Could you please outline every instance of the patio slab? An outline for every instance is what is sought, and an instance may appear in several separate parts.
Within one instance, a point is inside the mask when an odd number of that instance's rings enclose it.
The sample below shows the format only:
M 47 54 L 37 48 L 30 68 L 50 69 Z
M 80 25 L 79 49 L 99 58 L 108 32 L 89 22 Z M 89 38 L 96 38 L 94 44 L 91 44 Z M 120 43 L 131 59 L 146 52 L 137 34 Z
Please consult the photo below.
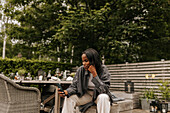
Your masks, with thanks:
M 121 112 L 119 113 L 154 113 L 152 112 L 151 112 L 148 110 L 136 109 L 132 109 L 134 110 L 130 110 Z M 159 111 L 158 113 L 160 113 Z M 170 113 L 169 111 L 168 113 Z

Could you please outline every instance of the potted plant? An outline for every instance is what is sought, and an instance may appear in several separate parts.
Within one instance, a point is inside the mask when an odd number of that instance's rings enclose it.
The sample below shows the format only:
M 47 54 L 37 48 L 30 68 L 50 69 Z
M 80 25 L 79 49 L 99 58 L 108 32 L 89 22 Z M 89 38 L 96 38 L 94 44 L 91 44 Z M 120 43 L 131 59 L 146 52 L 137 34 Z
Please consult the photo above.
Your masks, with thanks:
M 143 97 L 139 100 L 141 100 L 141 105 L 142 109 L 147 110 L 151 109 L 150 108 L 150 104 L 151 102 L 156 100 L 157 98 L 155 94 L 154 90 L 151 86 L 150 88 L 145 88 L 145 91 L 143 93 Z M 147 74 L 145 75 L 146 81 L 151 79 L 152 81 L 154 79 L 156 75 L 154 74 Z
M 156 100 L 157 98 L 153 89 L 154 88 L 150 89 L 145 89 L 144 94 L 143 92 L 143 97 L 139 100 L 141 100 L 141 105 L 142 109 L 147 110 L 151 109 L 150 108 L 150 104 L 151 102 Z
M 159 88 L 161 95 L 161 96 L 160 100 L 164 101 L 168 103 L 168 109 L 170 112 L 170 82 L 167 80 L 161 80 L 159 81 L 160 85 L 159 83 Z
M 18 71 L 18 75 L 22 78 L 20 79 L 24 79 L 26 71 L 25 69 L 19 69 Z

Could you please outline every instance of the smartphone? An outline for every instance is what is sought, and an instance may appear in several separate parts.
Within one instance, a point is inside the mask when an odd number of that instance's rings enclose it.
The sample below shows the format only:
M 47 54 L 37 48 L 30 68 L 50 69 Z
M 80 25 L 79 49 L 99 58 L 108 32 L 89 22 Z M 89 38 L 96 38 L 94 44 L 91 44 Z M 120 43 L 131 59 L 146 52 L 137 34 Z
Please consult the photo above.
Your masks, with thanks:
M 62 87 L 59 83 L 56 84 L 57 86 L 60 90 L 58 91 L 64 92 L 64 91 Z

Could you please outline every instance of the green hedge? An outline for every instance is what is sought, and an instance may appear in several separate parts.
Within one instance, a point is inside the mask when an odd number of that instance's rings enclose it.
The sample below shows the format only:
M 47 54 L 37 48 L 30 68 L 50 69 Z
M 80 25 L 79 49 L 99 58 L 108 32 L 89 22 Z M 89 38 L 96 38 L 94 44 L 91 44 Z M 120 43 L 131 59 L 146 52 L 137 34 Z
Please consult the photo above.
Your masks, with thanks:
M 68 70 L 72 70 L 70 69 L 76 65 L 73 65 L 69 63 L 54 62 L 50 61 L 45 61 L 33 60 L 17 59 L 4 59 L 0 58 L 0 73 L 2 72 L 6 75 L 8 75 L 10 73 L 14 73 L 18 72 L 19 69 L 25 69 L 27 74 L 29 72 L 32 74 L 30 75 L 36 76 L 38 75 L 38 71 L 41 69 L 45 71 L 47 74 L 50 69 L 51 71 L 52 76 L 54 73 L 55 75 L 56 68 L 60 68 L 60 71 Z

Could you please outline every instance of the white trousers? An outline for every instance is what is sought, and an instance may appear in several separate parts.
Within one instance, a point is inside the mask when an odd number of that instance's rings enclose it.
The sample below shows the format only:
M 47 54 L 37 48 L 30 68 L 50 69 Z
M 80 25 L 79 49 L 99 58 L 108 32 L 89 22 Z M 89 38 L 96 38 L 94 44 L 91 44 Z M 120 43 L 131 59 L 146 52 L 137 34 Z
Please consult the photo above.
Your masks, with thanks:
M 84 105 L 85 104 L 92 101 L 93 93 L 93 91 L 87 91 L 86 95 L 85 93 L 80 99 L 77 95 L 73 95 L 68 98 L 66 96 L 65 98 L 62 110 L 62 113 L 76 113 L 76 106 Z M 98 96 L 95 102 L 97 105 L 97 112 L 100 113 L 110 113 L 110 103 L 109 96 L 106 94 L 102 94 L 98 95 Z

